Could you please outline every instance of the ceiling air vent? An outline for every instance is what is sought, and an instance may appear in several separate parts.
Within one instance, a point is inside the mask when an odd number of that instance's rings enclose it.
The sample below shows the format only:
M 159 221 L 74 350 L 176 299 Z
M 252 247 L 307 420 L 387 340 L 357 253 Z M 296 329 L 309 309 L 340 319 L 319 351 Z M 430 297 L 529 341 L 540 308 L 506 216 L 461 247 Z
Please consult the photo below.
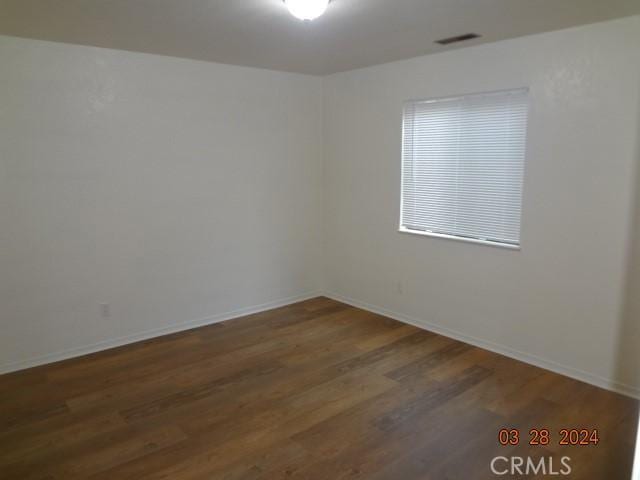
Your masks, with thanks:
M 441 45 L 447 45 L 451 44 L 470 40 L 475 39 L 480 37 L 480 35 L 473 33 L 470 33 L 462 35 L 443 39 L 434 42 Z

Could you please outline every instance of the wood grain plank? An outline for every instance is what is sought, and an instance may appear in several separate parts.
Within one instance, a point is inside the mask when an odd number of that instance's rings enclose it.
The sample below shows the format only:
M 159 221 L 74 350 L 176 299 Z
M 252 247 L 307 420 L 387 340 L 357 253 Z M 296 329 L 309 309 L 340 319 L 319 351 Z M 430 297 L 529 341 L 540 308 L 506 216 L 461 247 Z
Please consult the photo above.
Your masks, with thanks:
M 289 306 L 0 377 L 0 477 L 25 480 L 151 480 L 244 480 L 287 479 L 460 480 L 494 478 L 488 470 L 489 461 L 497 455 L 572 457 L 573 480 L 626 479 L 630 472 L 639 402 L 373 313 L 321 297 Z M 599 428 L 602 443 L 589 448 L 560 446 L 554 443 L 539 449 L 529 446 L 527 432 L 532 427 L 556 429 L 578 427 Z M 501 447 L 496 440 L 499 428 L 520 428 L 525 442 L 516 447 Z

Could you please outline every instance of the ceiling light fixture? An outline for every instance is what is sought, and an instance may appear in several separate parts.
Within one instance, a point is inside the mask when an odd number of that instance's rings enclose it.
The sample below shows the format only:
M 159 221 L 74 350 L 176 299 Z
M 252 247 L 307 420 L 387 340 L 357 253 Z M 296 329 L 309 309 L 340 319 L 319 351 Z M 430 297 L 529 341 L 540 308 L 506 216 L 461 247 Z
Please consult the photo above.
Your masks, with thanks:
M 319 17 L 324 14 L 328 6 L 330 0 L 284 0 L 285 4 L 292 15 L 301 20 L 310 21 Z

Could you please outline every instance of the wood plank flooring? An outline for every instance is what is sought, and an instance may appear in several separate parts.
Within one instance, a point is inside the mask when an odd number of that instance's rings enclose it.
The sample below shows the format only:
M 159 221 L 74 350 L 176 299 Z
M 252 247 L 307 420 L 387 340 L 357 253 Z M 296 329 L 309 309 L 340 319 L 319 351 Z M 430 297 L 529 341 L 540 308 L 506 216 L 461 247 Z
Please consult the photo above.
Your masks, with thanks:
M 598 480 L 626 480 L 630 477 L 638 402 L 552 373 L 322 297 L 279 309 L 38 368 L 0 376 L 0 478 L 40 480 L 106 479 L 237 480 L 276 479 L 466 480 L 498 478 L 548 478 L 540 474 L 494 476 L 489 464 L 495 456 L 549 458 L 559 471 L 562 456 L 571 457 L 571 479 Z M 561 428 L 598 428 L 600 443 L 588 446 L 560 446 L 558 432 Z M 501 428 L 520 429 L 520 445 L 502 447 L 497 440 Z M 550 445 L 529 446 L 529 429 L 550 429 Z

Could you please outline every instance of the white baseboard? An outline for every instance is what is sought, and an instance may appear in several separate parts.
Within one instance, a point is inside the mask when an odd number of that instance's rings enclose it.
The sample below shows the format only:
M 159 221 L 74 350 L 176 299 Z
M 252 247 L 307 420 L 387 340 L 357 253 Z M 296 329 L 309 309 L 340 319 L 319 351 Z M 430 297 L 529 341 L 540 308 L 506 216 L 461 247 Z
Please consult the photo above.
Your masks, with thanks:
M 640 387 L 633 386 L 567 366 L 527 353 L 515 350 L 506 346 L 470 336 L 429 322 L 422 319 L 413 318 L 384 308 L 334 293 L 325 292 L 324 296 L 343 303 L 394 319 L 404 323 L 482 348 L 565 376 L 608 390 L 627 396 L 640 399 Z
M 322 296 L 322 292 L 313 292 L 269 302 L 258 305 L 242 308 L 200 319 L 175 324 L 167 326 L 95 343 L 90 345 L 72 348 L 62 351 L 44 355 L 6 364 L 0 365 L 0 375 L 81 356 L 133 343 L 216 323 L 281 307 L 320 296 Z
M 81 356 L 145 340 L 183 331 L 281 307 L 320 296 L 325 296 L 340 302 L 378 314 L 457 340 L 578 380 L 640 400 L 640 388 L 567 366 L 530 354 L 512 349 L 506 346 L 470 336 L 430 322 L 400 314 L 378 306 L 330 292 L 312 292 L 306 294 L 290 297 L 215 315 L 209 317 L 171 325 L 96 343 L 6 364 L 0 365 L 0 375 Z

